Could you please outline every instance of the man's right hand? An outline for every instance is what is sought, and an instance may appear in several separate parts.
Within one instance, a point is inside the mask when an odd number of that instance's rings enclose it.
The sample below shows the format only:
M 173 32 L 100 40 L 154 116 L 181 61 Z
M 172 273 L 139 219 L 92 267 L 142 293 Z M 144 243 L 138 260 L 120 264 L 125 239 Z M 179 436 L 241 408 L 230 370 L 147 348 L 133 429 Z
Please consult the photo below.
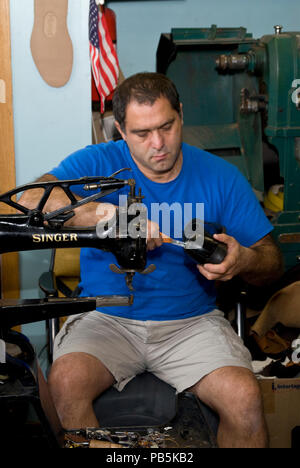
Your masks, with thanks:
M 162 237 L 160 232 L 159 225 L 156 223 L 150 220 L 148 220 L 147 229 L 147 249 L 149 250 L 153 250 L 158 247 L 160 247 L 163 243 Z

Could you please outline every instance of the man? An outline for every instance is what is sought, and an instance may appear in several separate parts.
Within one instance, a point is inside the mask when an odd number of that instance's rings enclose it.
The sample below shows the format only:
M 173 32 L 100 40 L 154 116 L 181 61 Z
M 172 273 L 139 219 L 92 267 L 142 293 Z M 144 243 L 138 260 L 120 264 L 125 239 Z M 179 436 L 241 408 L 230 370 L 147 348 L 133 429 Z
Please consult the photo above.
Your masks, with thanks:
M 58 413 L 65 429 L 99 425 L 91 407 L 93 400 L 107 388 L 114 384 L 120 391 L 132 377 L 147 369 L 176 388 L 178 392 L 189 389 L 220 415 L 218 441 L 219 447 L 267 447 L 267 435 L 259 388 L 251 367 L 251 356 L 220 311 L 216 310 L 215 280 L 225 281 L 239 275 L 250 283 L 259 284 L 276 279 L 281 273 L 281 257 L 270 236 L 272 228 L 248 184 L 236 168 L 216 156 L 182 143 L 183 112 L 176 89 L 167 77 L 153 73 L 142 73 L 126 79 L 115 92 L 113 104 L 116 126 L 122 137 L 121 141 L 87 147 L 71 155 L 41 180 L 68 179 L 96 175 L 107 176 L 122 168 L 132 168 L 121 173 L 124 178 L 133 177 L 142 190 L 149 214 L 154 203 L 204 204 L 205 220 L 226 226 L 226 233 L 214 236 L 228 246 L 228 254 L 220 265 L 197 265 L 185 255 L 183 249 L 162 243 L 161 228 L 149 220 L 148 240 L 149 262 L 156 264 L 156 271 L 146 276 L 134 275 L 134 304 L 129 307 L 104 309 L 70 318 L 56 339 L 54 363 L 48 380 Z M 127 294 L 124 278 L 109 271 L 108 266 L 113 258 L 111 254 L 93 249 L 83 249 L 81 260 L 81 283 L 83 295 Z M 73 225 L 95 225 L 100 218 L 97 202 L 78 208 L 71 221 Z M 65 204 L 64 195 L 57 188 L 45 209 L 49 211 Z M 106 210 L 110 216 L 118 202 L 118 193 L 107 197 L 108 204 L 100 205 L 102 214 Z M 35 195 L 25 195 L 23 203 L 33 207 L 36 200 Z M 83 192 L 76 189 L 76 196 L 83 196 Z

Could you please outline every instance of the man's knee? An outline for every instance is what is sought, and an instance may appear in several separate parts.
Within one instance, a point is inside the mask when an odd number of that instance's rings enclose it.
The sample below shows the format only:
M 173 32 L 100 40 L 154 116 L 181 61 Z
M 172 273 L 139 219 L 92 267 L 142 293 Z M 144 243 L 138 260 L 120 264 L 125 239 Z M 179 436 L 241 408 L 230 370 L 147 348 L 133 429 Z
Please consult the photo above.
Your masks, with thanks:
M 49 374 L 48 381 L 51 390 L 55 389 L 55 393 L 68 394 L 70 390 L 74 389 L 74 384 L 78 384 L 81 379 L 79 381 L 78 370 L 79 370 L 72 358 L 64 356 L 53 363 Z
M 243 434 L 250 438 L 260 433 L 262 438 L 266 439 L 267 435 L 265 434 L 266 430 L 263 412 L 262 398 L 259 385 L 254 375 L 246 375 L 242 378 L 233 378 L 232 382 L 225 384 L 225 390 L 226 394 L 224 398 L 224 406 L 219 410 L 220 417 L 228 428 L 239 432 L 242 436 Z
M 53 363 L 48 380 L 50 390 L 55 399 L 71 397 L 74 398 L 82 398 L 83 395 L 90 399 L 94 399 L 103 391 L 114 383 L 113 377 L 100 361 L 93 356 L 82 353 L 70 353 L 59 358 Z
M 98 421 L 94 413 L 92 403 L 105 389 L 112 385 L 113 381 L 113 377 L 101 362 L 96 358 L 90 355 L 83 353 L 71 353 L 58 358 L 53 365 L 48 380 L 50 392 L 63 428 L 77 428 L 98 425 Z
M 193 391 L 197 394 L 198 397 L 218 412 L 220 416 L 231 416 L 237 418 L 244 418 L 245 414 L 261 414 L 262 410 L 262 399 L 259 385 L 253 373 L 244 368 L 234 367 L 225 367 L 217 370 L 205 377 L 193 387 Z
M 255 378 L 250 377 L 235 383 L 227 390 L 232 391 L 232 396 L 228 397 L 229 404 L 226 410 L 227 414 L 231 415 L 233 419 L 236 419 L 237 423 L 242 425 L 247 424 L 251 427 L 261 423 L 263 412 L 262 395 L 258 383 Z
M 203 378 L 193 389 L 199 398 L 214 409 L 219 414 L 220 420 L 218 435 L 218 442 L 220 447 L 268 447 L 268 434 L 263 411 L 262 398 L 259 385 L 253 373 L 244 368 L 234 367 L 225 367 L 215 371 Z
M 261 417 L 262 411 L 262 397 L 258 383 L 254 375 L 249 371 L 243 372 L 232 372 L 232 378 L 228 377 L 223 383 L 224 387 L 223 391 L 224 397 L 224 413 L 228 415 L 232 415 L 232 417 L 244 422 L 248 419 L 249 422 Z
M 228 407 L 221 411 L 221 417 L 227 427 L 239 434 L 241 438 L 248 439 L 248 441 L 256 439 L 259 441 L 261 447 L 268 447 L 268 433 L 264 413 L 262 396 L 259 385 L 255 377 L 254 376 L 240 382 L 238 387 L 236 384 L 232 389 L 234 398 L 230 398 Z

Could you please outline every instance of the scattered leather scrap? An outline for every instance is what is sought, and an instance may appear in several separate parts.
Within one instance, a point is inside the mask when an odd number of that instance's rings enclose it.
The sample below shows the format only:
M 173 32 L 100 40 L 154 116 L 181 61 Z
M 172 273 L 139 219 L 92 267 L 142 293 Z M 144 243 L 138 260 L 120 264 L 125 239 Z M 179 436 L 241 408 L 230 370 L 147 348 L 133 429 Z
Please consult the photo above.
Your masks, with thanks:
M 267 303 L 257 320 L 251 328 L 251 331 L 261 338 L 264 335 L 278 323 L 282 323 L 284 326 L 289 327 L 300 328 L 300 281 L 296 281 L 288 286 L 276 292 Z
M 300 366 L 298 363 L 294 363 L 290 361 L 286 364 L 286 365 L 281 362 L 283 361 L 273 361 L 264 368 L 260 373 L 260 375 L 266 377 L 289 378 L 293 378 L 297 376 L 300 372 Z
M 286 340 L 278 335 L 274 330 L 269 330 L 264 336 L 260 336 L 255 333 L 252 335 L 254 339 L 259 347 L 267 356 L 274 357 L 280 357 L 280 355 L 285 355 L 290 348 L 290 343 Z

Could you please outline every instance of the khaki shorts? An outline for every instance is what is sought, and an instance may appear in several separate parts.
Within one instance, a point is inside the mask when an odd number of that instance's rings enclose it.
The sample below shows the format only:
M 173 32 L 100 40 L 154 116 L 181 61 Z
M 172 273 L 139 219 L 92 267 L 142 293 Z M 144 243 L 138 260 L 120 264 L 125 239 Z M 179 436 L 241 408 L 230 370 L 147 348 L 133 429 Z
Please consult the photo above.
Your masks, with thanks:
M 69 317 L 57 336 L 55 341 L 54 360 L 63 355 L 74 352 L 82 352 L 90 354 L 99 359 L 113 375 L 116 381 L 115 387 L 120 391 L 136 375 L 146 370 L 152 373 L 175 388 L 180 392 L 192 386 L 206 375 L 221 367 L 230 366 L 244 367 L 252 370 L 251 355 L 220 310 L 215 310 L 210 313 L 201 316 L 172 321 L 140 321 L 111 316 L 95 311 Z

